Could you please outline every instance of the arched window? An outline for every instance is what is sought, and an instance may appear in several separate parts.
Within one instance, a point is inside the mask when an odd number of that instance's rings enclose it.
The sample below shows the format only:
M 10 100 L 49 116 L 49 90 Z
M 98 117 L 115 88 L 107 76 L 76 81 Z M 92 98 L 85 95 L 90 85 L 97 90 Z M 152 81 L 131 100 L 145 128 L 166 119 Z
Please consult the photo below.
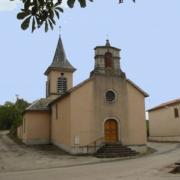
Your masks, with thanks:
M 179 112 L 177 108 L 174 108 L 174 117 L 177 118 L 179 117 Z
M 108 52 L 106 54 L 105 52 L 104 58 L 105 64 L 105 68 L 112 68 L 113 63 L 112 58 L 112 54 Z
M 57 92 L 58 94 L 62 94 L 66 92 L 67 90 L 67 79 L 64 77 L 59 77 L 57 83 Z

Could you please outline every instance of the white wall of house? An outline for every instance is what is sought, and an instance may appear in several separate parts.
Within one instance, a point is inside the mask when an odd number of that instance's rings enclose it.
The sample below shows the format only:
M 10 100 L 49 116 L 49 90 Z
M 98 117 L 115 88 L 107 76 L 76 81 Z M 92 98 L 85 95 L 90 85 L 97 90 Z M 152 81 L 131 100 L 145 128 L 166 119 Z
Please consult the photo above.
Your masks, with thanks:
M 162 107 L 162 108 L 151 110 L 153 111 L 149 111 L 149 124 L 150 140 L 165 141 L 180 141 L 180 103 L 174 105 Z M 174 111 L 178 111 L 178 113 L 176 112 Z

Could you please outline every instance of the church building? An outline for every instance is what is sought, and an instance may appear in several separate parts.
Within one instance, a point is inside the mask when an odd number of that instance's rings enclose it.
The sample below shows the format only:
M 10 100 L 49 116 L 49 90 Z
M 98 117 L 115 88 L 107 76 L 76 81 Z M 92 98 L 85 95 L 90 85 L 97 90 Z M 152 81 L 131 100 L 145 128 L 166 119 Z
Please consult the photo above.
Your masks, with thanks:
M 26 144 L 46 144 L 51 143 L 59 147 L 72 154 L 90 154 L 95 152 L 104 144 L 114 144 L 119 143 L 131 147 L 138 151 L 141 149 L 146 148 L 146 134 L 145 111 L 145 98 L 149 95 L 127 78 L 120 65 L 120 49 L 112 46 L 107 39 L 105 45 L 95 47 L 94 64 L 95 62 L 94 68 L 90 73 L 89 78 L 75 86 L 73 86 L 73 74 L 76 69 L 71 65 L 66 56 L 62 41 L 60 36 L 53 60 L 51 64 L 46 70 L 44 74 L 47 76 L 46 87 L 46 98 L 42 98 L 34 102 L 27 108 L 23 114 L 23 123 L 18 129 L 18 136 Z

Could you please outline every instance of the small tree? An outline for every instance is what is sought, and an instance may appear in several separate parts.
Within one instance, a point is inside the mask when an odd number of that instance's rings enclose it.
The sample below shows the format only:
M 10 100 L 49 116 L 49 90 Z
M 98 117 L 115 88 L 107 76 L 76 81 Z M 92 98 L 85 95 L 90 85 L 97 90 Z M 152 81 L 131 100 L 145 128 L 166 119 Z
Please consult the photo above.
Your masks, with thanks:
M 1 130 L 5 130 L 10 129 L 10 131 L 12 134 L 16 134 L 16 130 L 18 126 L 22 123 L 22 114 L 25 109 L 26 109 L 29 104 L 28 102 L 22 99 L 17 98 L 16 102 L 14 103 L 10 102 L 6 102 L 4 105 L 0 106 L 0 128 Z
M 16 119 L 16 112 L 14 104 L 10 102 L 6 102 L 3 106 L 0 107 L 0 129 L 3 130 L 10 129 L 13 123 L 14 119 Z
M 16 135 L 17 131 L 17 127 L 22 124 L 23 117 L 22 114 L 25 110 L 30 104 L 26 101 L 24 99 L 20 99 L 18 97 L 14 105 L 15 109 L 15 118 L 12 123 L 11 130 L 10 129 L 11 134 Z

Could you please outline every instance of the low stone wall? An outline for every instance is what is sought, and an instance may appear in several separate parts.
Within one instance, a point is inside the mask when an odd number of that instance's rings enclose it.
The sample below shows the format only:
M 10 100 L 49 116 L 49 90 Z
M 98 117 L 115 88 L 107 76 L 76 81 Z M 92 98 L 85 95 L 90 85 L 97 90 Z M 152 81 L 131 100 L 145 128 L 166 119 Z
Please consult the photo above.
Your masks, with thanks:
M 49 139 L 27 139 L 29 140 L 24 139 L 22 140 L 23 142 L 24 143 L 28 145 L 36 145 L 47 144 L 51 143 L 49 141 Z
M 97 147 L 93 146 L 68 146 L 63 144 L 55 143 L 57 142 L 52 142 L 53 144 L 65 151 L 73 155 L 76 155 L 85 154 L 83 155 L 88 154 L 92 154 L 96 152 L 101 146 L 95 146 Z
M 171 136 L 173 137 L 163 136 L 164 137 L 160 136 L 151 136 L 147 139 L 150 141 L 159 142 L 180 142 L 180 136 Z
M 101 146 L 74 146 L 72 147 L 71 148 L 71 153 L 74 154 L 92 154 L 96 152 Z

